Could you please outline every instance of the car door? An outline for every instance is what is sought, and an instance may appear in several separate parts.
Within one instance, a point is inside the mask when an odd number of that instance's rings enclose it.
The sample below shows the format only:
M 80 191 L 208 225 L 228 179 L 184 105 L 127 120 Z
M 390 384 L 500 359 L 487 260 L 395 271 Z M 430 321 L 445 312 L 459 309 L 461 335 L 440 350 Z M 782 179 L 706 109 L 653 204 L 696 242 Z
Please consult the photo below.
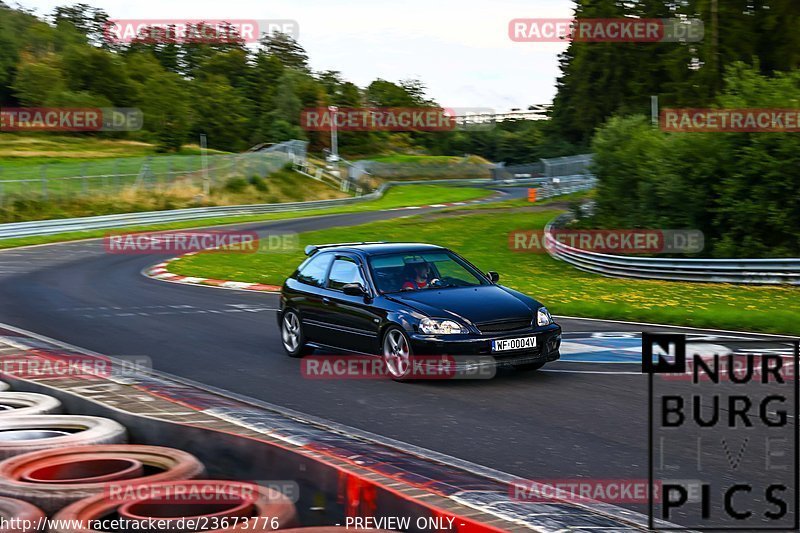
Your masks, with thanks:
M 329 311 L 323 301 L 326 291 L 325 286 L 329 269 L 334 259 L 334 253 L 318 253 L 305 262 L 298 270 L 291 285 L 289 306 L 295 308 L 300 314 L 303 331 L 307 341 L 316 342 L 325 342 L 321 339 L 327 338 L 329 330 L 323 326 Z
M 363 265 L 357 256 L 348 254 L 337 254 L 330 269 L 323 301 L 328 310 L 328 320 L 332 327 L 330 331 L 330 345 L 347 350 L 369 353 L 375 353 L 378 345 L 377 335 L 381 318 L 372 305 L 374 294 L 373 290 L 366 281 Z M 359 283 L 370 293 L 369 297 L 343 294 L 343 286 L 351 283 Z

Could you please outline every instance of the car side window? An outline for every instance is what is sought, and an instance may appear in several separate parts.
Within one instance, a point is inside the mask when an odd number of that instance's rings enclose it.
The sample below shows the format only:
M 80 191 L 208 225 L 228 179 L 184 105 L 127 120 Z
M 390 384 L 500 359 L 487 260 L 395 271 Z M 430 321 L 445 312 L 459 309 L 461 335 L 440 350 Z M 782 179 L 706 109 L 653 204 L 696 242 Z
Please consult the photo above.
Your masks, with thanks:
M 343 286 L 350 283 L 359 283 L 363 287 L 367 287 L 365 283 L 358 266 L 354 259 L 347 257 L 338 257 L 334 262 L 329 275 L 329 289 L 342 290 Z
M 312 258 L 299 268 L 296 278 L 301 283 L 318 287 L 323 287 L 325 282 L 325 276 L 333 258 L 333 254 L 323 254 Z

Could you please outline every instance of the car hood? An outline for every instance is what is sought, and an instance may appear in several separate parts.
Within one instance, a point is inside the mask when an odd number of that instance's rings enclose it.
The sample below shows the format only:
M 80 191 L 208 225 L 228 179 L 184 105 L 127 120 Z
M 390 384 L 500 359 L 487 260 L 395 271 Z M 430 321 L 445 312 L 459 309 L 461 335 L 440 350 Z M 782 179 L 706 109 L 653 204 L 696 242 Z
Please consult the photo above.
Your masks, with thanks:
M 393 294 L 392 299 L 414 308 L 418 311 L 435 318 L 453 318 L 478 323 L 509 319 L 532 318 L 538 302 L 521 294 L 517 295 L 497 285 L 486 285 L 478 287 L 416 290 Z

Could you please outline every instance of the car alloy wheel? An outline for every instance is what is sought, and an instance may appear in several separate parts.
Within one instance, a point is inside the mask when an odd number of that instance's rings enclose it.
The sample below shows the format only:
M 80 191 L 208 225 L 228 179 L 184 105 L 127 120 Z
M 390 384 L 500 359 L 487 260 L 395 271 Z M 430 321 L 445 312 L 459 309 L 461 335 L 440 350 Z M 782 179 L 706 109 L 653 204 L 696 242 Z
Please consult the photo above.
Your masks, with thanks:
M 392 328 L 385 334 L 383 344 L 383 357 L 387 370 L 393 379 L 403 378 L 409 373 L 411 366 L 409 345 L 405 336 L 401 330 L 396 328 Z
M 294 354 L 299 350 L 301 339 L 300 320 L 296 313 L 289 311 L 284 314 L 282 325 L 282 340 L 285 348 L 289 353 Z

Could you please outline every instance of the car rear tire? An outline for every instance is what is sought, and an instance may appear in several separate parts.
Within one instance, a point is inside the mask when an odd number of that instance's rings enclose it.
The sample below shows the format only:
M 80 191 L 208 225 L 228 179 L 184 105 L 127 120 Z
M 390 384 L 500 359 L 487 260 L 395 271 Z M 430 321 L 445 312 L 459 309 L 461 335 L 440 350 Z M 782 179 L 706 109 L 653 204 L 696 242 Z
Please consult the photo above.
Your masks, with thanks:
M 306 343 L 305 337 L 302 330 L 302 325 L 299 314 L 292 310 L 286 310 L 281 319 L 281 338 L 284 349 L 289 357 L 301 357 L 311 352 Z
M 384 332 L 381 344 L 381 353 L 387 373 L 393 380 L 402 382 L 409 380 L 412 373 L 412 359 L 413 355 L 408 337 L 404 331 L 400 328 L 395 326 L 390 326 Z

